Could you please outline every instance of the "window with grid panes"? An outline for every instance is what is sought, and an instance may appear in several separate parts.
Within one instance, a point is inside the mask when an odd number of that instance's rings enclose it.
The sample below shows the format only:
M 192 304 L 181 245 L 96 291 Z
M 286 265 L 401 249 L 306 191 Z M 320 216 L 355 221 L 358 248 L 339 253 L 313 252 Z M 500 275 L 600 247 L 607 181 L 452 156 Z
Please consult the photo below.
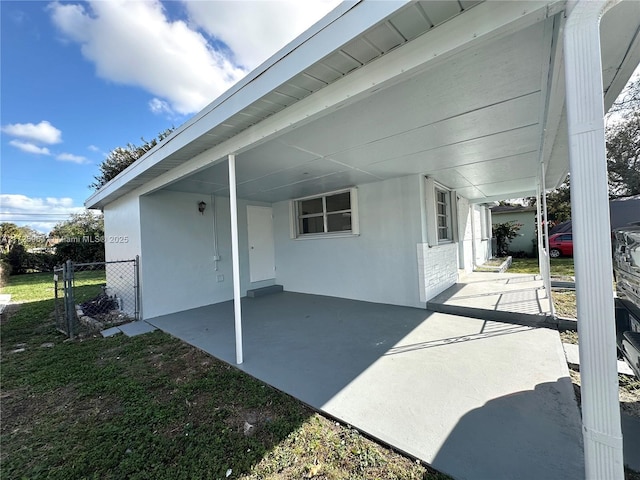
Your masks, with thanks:
M 319 196 L 297 200 L 295 202 L 297 218 L 296 227 L 297 236 L 315 235 L 345 233 L 352 233 L 352 218 L 351 191 L 348 190 Z
M 438 243 L 445 243 L 452 240 L 451 223 L 451 209 L 450 192 L 439 188 L 435 188 L 436 198 L 436 209 L 437 221 Z

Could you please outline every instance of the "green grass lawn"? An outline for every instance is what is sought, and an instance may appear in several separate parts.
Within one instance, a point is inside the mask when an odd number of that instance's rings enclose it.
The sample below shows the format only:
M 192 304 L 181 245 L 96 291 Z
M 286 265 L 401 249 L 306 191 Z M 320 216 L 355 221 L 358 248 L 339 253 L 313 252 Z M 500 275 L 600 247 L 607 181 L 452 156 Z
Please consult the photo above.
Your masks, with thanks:
M 575 291 L 551 291 L 556 314 L 562 317 L 573 318 L 577 318 Z M 560 258 L 556 259 L 550 259 L 551 276 L 563 278 L 574 276 L 574 269 L 573 258 Z M 538 258 L 514 258 L 511 265 L 508 270 L 509 273 L 522 273 L 539 274 Z
M 14 301 L 23 303 L 1 321 L 1 423 L 0 477 L 8 479 L 226 479 L 299 479 L 303 478 L 346 479 L 439 479 L 448 478 L 369 440 L 356 431 L 321 416 L 298 401 L 159 331 L 132 338 L 120 335 L 109 338 L 91 336 L 70 342 L 55 330 L 53 317 L 53 279 L 51 274 L 31 274 L 11 278 L 3 293 L 11 293 Z M 97 274 L 77 279 L 77 287 L 98 288 L 104 280 Z
M 511 273 L 524 273 L 539 274 L 538 258 L 514 258 L 508 272 Z M 551 271 L 551 276 L 558 276 L 562 277 L 567 276 L 574 276 L 574 269 L 573 258 L 559 258 L 555 259 L 550 259 Z

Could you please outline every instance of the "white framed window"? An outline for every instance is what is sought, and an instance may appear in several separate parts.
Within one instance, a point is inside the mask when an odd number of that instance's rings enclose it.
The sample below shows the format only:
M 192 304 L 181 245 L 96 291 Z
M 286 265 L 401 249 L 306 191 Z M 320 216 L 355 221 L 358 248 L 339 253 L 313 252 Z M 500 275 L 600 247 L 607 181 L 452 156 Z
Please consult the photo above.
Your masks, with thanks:
M 431 247 L 458 241 L 457 223 L 458 221 L 458 198 L 455 191 L 434 181 L 432 177 L 426 176 L 424 179 L 424 190 L 421 194 L 424 203 L 423 222 L 423 240 Z
M 344 190 L 330 192 L 319 195 L 292 200 L 291 205 L 292 220 L 291 231 L 293 238 L 312 238 L 332 236 L 359 235 L 357 212 L 357 196 L 355 187 Z
M 438 244 L 452 242 L 453 240 L 451 198 L 451 192 L 438 186 L 435 186 L 436 217 L 437 219 L 437 238 Z

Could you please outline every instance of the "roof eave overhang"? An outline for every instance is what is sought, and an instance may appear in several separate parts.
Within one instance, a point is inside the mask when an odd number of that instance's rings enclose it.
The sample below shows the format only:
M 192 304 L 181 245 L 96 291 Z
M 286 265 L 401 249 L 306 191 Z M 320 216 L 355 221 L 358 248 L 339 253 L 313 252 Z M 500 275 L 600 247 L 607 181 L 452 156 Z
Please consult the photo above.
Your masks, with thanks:
M 86 208 L 102 208 L 112 201 L 142 185 L 150 178 L 144 174 L 168 156 L 194 141 L 219 124 L 274 89 L 285 81 L 337 49 L 342 45 L 392 14 L 409 0 L 404 0 L 393 2 L 365 2 L 358 0 L 344 2 L 294 40 L 279 51 L 184 124 L 142 158 L 106 184 L 85 201 Z

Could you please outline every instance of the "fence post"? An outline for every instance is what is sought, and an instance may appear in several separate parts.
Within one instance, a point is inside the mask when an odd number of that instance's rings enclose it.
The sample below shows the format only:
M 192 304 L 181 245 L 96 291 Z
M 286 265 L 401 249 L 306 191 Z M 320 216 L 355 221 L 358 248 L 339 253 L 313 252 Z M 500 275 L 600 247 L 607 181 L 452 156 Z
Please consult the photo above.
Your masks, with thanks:
M 68 325 L 68 321 L 67 320 L 69 315 L 68 310 L 67 287 L 67 275 L 68 277 L 66 261 L 65 263 L 63 263 L 61 268 L 62 272 L 62 277 L 63 293 L 62 297 L 63 299 L 64 315 L 60 321 L 59 319 L 58 326 L 59 330 L 64 328 L 65 333 L 69 336 L 68 328 L 63 327 L 65 324 Z
M 67 326 L 68 334 L 70 339 L 74 339 L 74 329 L 76 312 L 73 288 L 73 275 L 74 277 L 73 263 L 71 260 L 67 260 L 65 267 L 65 303 L 67 315 Z
M 134 261 L 134 316 L 135 320 L 141 320 L 140 309 L 140 296 L 139 273 L 139 259 L 141 258 L 137 254 Z

